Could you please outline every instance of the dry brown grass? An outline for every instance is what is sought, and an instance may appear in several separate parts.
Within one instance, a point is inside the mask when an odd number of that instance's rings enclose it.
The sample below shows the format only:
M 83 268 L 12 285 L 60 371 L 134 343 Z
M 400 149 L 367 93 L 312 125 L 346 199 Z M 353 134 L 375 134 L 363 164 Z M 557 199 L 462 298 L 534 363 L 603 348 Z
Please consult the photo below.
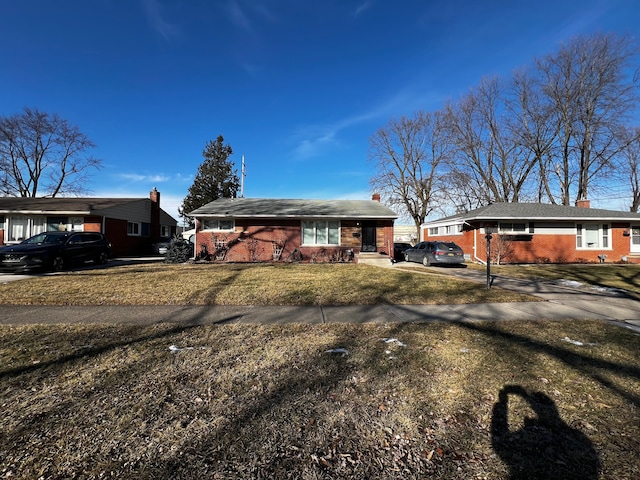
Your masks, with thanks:
M 523 278 L 533 278 L 549 280 L 570 280 L 582 283 L 587 286 L 605 287 L 622 289 L 635 294 L 640 294 L 640 264 L 618 264 L 607 263 L 603 264 L 560 264 L 538 265 L 509 265 L 491 266 L 491 274 L 503 275 L 508 277 Z M 486 270 L 478 265 L 469 265 L 470 268 Z
M 147 327 L 114 325 L 0 327 L 0 409 L 0 478 L 109 478 L 178 479 L 207 478 L 234 479 L 271 478 L 334 479 L 503 478 L 530 478 L 588 478 L 631 479 L 640 477 L 640 366 L 637 334 L 601 322 L 573 322 L 443 323 L 388 325 L 186 326 L 165 323 Z M 509 433 L 501 422 L 505 413 L 512 427 Z M 326 351 L 338 348 L 347 349 L 348 356 Z M 394 337 L 407 346 L 382 341 Z M 170 345 L 190 348 L 171 353 Z M 566 340 L 581 340 L 582 347 Z
M 86 270 L 50 276 L 42 276 L 0 285 L 0 304 L 95 305 L 302 305 L 426 304 L 451 304 L 526 301 L 536 301 L 533 297 L 498 289 L 487 290 L 484 286 L 442 275 L 428 275 L 358 264 L 269 264 L 253 265 L 241 264 L 177 265 L 155 264 Z

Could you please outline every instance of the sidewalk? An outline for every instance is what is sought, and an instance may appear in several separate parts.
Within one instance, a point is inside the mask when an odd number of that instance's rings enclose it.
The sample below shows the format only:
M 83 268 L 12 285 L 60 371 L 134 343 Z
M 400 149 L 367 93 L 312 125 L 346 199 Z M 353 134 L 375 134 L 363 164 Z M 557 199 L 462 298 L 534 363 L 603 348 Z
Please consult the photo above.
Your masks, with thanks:
M 446 321 L 451 322 L 491 320 L 531 320 L 594 319 L 608 321 L 640 332 L 640 302 L 609 291 L 599 291 L 570 288 L 548 282 L 524 280 L 495 276 L 491 285 L 537 296 L 544 300 L 539 302 L 470 304 L 450 305 L 375 305 L 353 306 L 301 306 L 297 307 L 277 306 L 260 307 L 254 306 L 20 306 L 3 305 L 0 324 L 112 323 L 150 324 L 164 322 L 192 325 L 240 323 L 246 324 L 329 323 L 357 323 L 376 322 L 380 323 Z M 486 275 L 479 271 L 468 269 L 436 269 L 434 273 L 450 275 L 486 284 Z

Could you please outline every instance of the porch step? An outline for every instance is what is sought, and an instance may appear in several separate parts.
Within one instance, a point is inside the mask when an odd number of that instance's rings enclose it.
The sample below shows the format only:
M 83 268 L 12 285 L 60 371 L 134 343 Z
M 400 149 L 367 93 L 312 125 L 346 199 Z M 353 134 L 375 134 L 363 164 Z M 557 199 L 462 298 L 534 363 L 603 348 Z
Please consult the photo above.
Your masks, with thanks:
M 366 252 L 362 252 L 355 255 L 355 259 L 357 263 L 379 266 L 384 267 L 391 267 L 391 262 L 389 256 L 374 252 L 370 253 Z

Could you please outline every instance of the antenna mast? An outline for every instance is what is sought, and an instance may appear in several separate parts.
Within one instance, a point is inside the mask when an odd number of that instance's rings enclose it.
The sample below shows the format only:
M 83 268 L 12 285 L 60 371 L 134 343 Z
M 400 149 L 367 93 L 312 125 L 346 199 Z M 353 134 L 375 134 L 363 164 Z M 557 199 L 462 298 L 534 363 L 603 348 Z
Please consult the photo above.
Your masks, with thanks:
M 244 185 L 246 173 L 245 168 L 245 162 L 244 155 L 242 156 L 241 173 L 241 198 L 244 198 Z

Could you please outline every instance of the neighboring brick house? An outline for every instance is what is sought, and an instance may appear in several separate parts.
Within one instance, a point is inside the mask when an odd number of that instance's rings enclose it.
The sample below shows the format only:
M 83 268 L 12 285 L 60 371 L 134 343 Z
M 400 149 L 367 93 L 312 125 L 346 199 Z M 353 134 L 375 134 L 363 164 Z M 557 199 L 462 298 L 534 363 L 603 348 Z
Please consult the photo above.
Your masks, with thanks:
M 111 241 L 113 256 L 136 255 L 151 253 L 151 244 L 164 237 L 170 237 L 176 234 L 177 221 L 160 208 L 160 193 L 154 188 L 150 193 L 150 198 L 58 198 L 0 197 L 0 245 L 16 243 L 44 231 L 66 230 L 102 232 Z
M 196 221 L 196 254 L 204 250 L 218 260 L 233 262 L 247 262 L 280 260 L 329 261 L 349 260 L 364 252 L 387 255 L 393 252 L 393 223 L 397 216 L 392 210 L 381 204 L 379 195 L 374 195 L 372 200 L 315 200 L 236 198 L 224 198 L 216 200 L 189 213 Z
M 640 263 L 640 214 L 601 209 L 590 208 L 590 202 L 586 200 L 578 203 L 576 207 L 535 203 L 496 203 L 467 212 L 424 223 L 421 227 L 420 236 L 422 240 L 440 240 L 453 241 L 462 247 L 470 261 L 486 262 L 487 253 L 486 235 L 488 231 L 492 233 L 491 247 L 494 255 L 499 254 L 501 263 L 576 263 L 605 261 L 610 262 L 624 261 Z

